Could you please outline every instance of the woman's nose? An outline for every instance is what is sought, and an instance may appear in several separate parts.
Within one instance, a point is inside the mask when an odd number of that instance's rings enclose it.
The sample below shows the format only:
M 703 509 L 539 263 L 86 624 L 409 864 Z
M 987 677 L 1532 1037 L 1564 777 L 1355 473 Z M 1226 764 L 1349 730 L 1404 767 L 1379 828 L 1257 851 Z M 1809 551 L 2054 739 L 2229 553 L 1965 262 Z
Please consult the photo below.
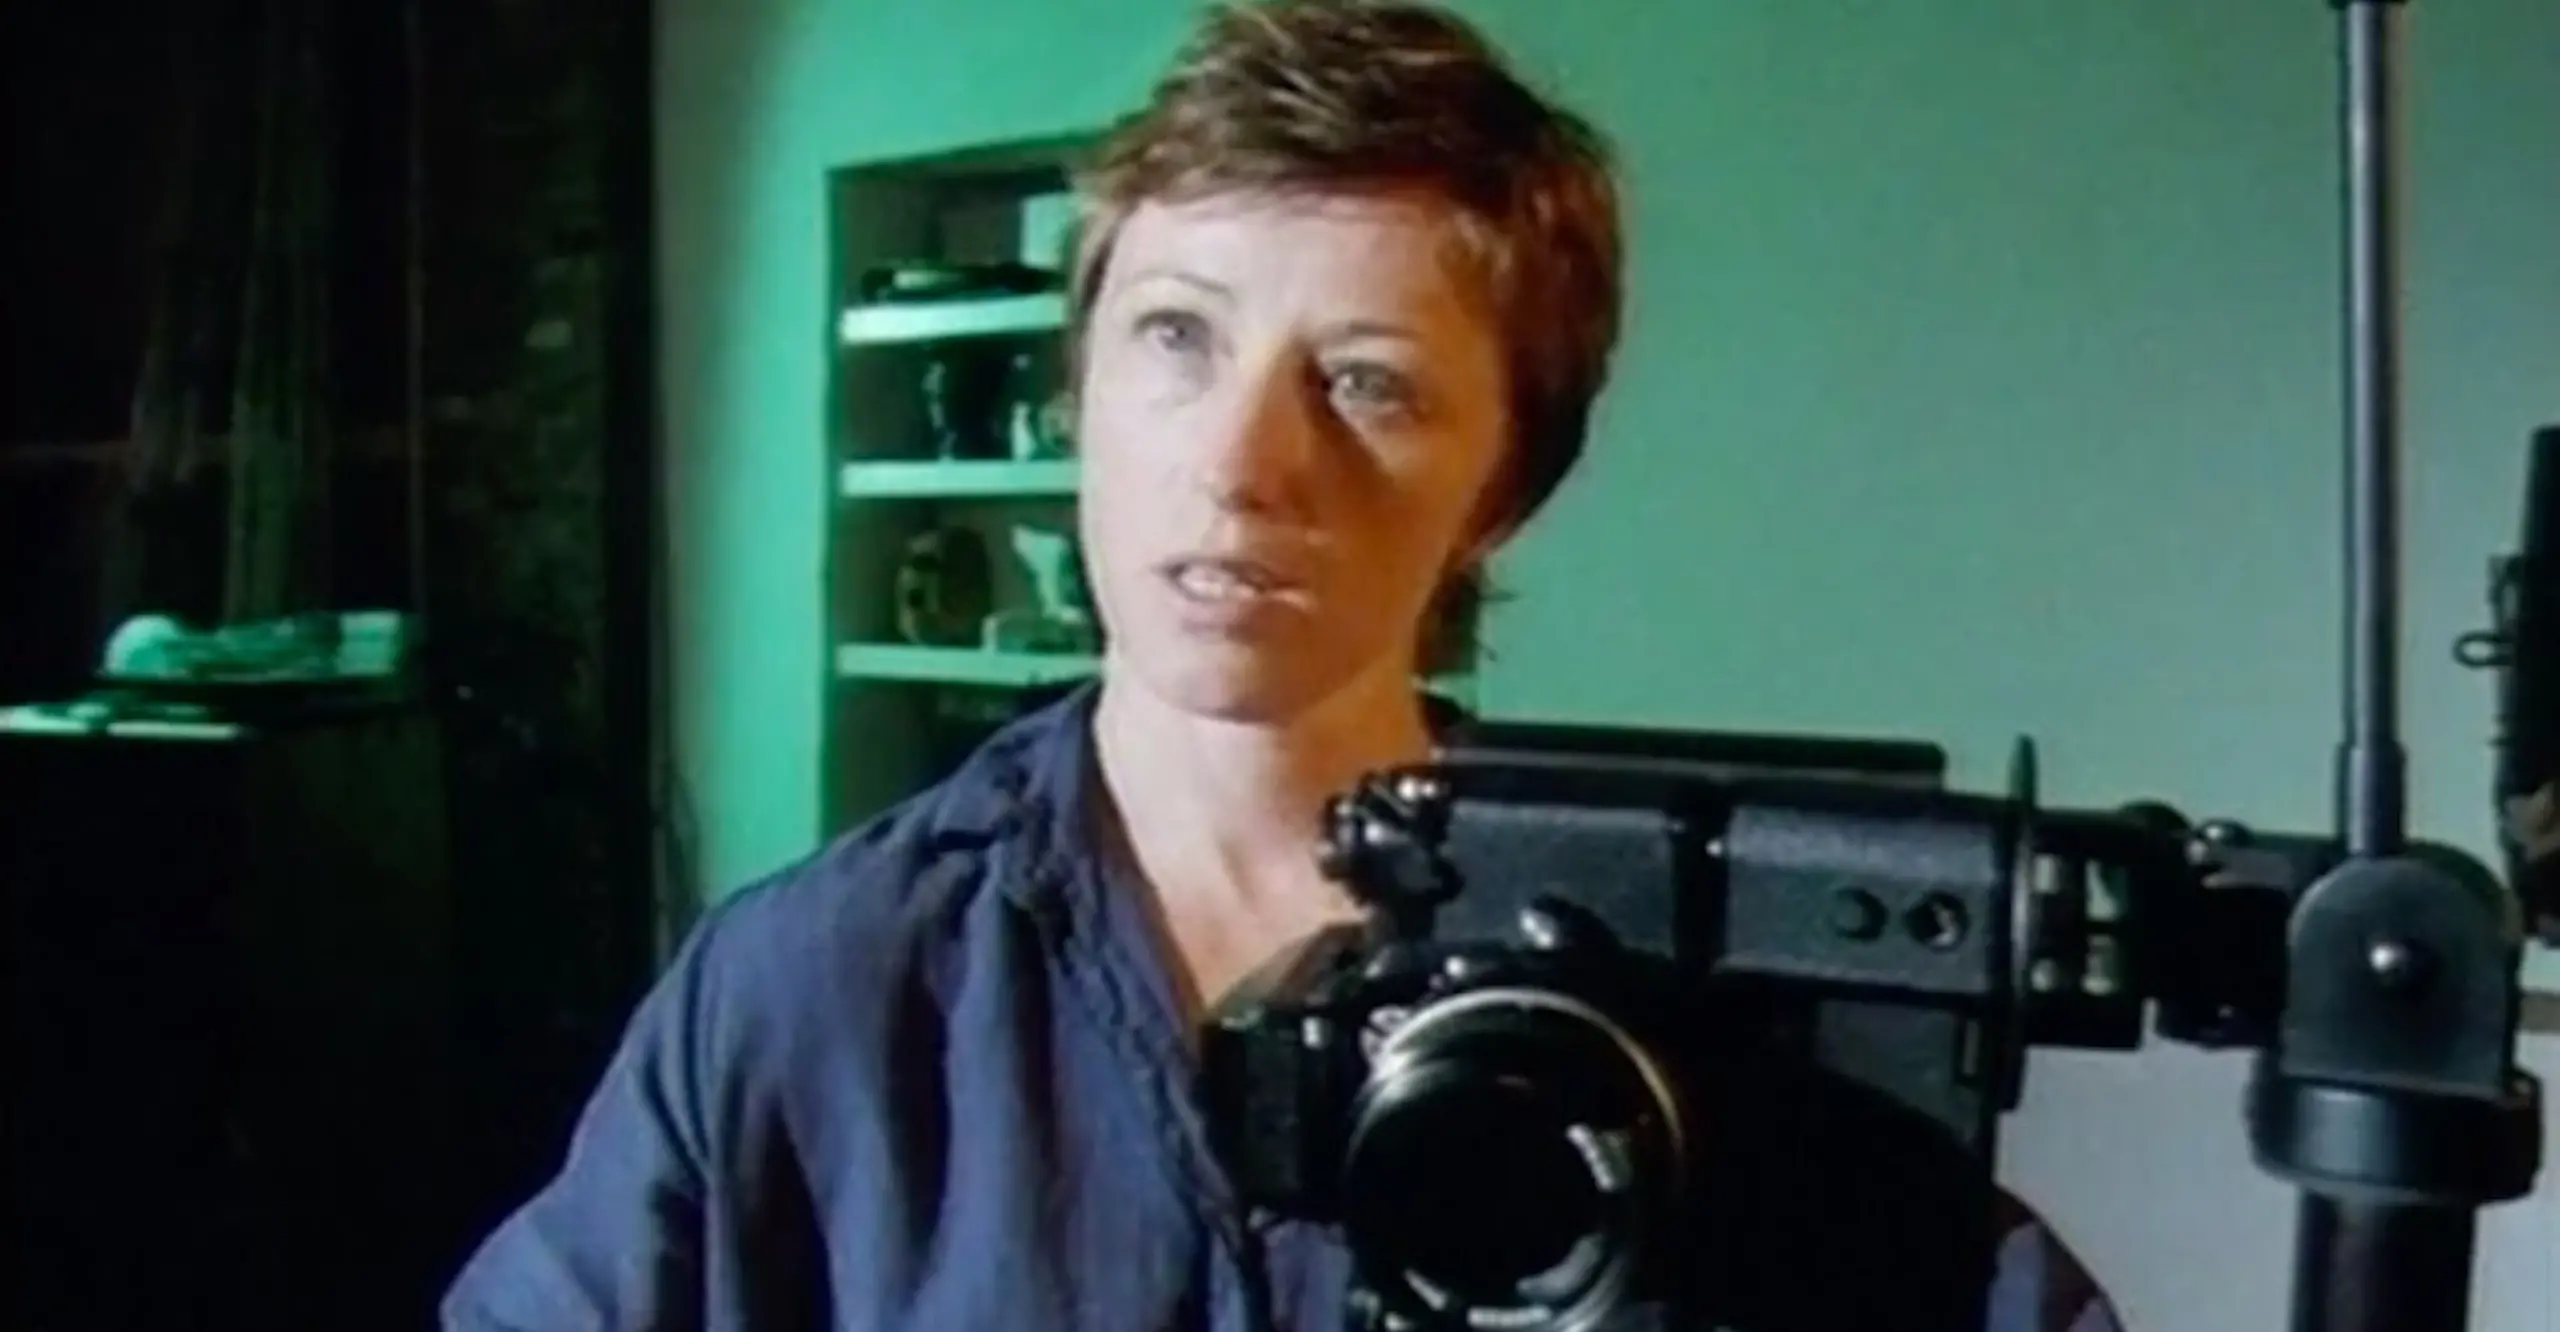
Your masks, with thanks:
M 1288 367 L 1278 367 L 1239 385 L 1239 396 L 1204 450 L 1202 481 L 1211 498 L 1223 506 L 1241 511 L 1289 510 L 1303 504 L 1308 479 L 1321 450 L 1323 425 L 1300 372 Z

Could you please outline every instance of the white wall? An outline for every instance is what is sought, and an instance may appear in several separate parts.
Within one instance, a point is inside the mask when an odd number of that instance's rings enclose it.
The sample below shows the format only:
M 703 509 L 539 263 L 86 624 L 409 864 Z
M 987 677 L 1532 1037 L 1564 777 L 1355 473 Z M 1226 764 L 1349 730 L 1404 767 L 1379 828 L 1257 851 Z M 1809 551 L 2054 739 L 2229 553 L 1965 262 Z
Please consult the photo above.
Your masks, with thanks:
M 2104 804 L 2146 794 L 2276 827 L 2324 827 L 2337 698 L 2337 352 L 2332 10 L 2320 2 L 1850 6 L 1838 0 L 1728 0 L 1720 5 L 1484 0 L 1466 6 L 1618 136 L 1630 166 L 1636 284 L 1630 341 L 1588 470 L 1514 554 L 1483 702 L 1496 711 L 1676 723 L 1920 734 L 1951 746 L 1967 782 L 1995 785 L 2013 733 L 2041 742 L 2050 800 Z M 660 0 L 664 359 L 670 436 L 673 743 L 690 808 L 698 889 L 715 894 L 811 845 L 817 824 L 825 260 L 821 173 L 841 163 L 1096 125 L 1135 99 L 1181 27 L 1186 0 L 978 0 L 967 31 L 926 0 Z M 2560 10 L 2545 0 L 2412 5 L 2407 716 L 2419 827 L 2486 852 L 2488 683 L 2448 665 L 2448 644 L 2482 617 L 2486 558 L 2511 537 L 2524 433 L 2560 416 Z M 2283 1325 L 2291 1201 L 2246 1161 L 2239 1059 L 2164 1050 L 2045 1061 L 2012 1134 L 2007 1173 L 2084 1249 L 2144 1332 L 2240 1332 Z M 2560 1331 L 2560 1167 L 2535 1199 L 2494 1214 L 2483 1251 L 2478 1328 Z M 2531 1039 L 2529 1062 L 2560 1080 L 2560 1039 Z

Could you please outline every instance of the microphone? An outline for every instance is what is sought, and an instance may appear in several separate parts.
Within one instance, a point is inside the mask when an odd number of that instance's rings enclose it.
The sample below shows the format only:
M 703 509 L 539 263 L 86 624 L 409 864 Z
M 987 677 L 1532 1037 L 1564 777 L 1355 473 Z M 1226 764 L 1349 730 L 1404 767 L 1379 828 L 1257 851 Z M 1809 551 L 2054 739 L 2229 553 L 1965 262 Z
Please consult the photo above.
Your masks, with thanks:
M 2499 671 L 2499 756 L 2493 789 L 2498 833 L 2509 874 L 2535 934 L 2545 943 L 2560 947 L 2560 424 L 2537 429 L 2529 447 L 2519 543 L 2514 554 L 2493 561 L 2491 580 L 2491 628 L 2464 636 L 2457 648 L 2458 658 L 2468 666 Z

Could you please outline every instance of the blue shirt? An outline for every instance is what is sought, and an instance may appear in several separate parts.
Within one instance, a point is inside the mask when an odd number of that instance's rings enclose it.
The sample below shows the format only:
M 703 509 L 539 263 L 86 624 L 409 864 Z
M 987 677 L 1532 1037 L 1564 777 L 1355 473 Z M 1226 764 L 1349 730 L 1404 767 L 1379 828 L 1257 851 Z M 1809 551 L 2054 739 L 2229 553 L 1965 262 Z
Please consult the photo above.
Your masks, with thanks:
M 1100 850 L 1088 687 L 1005 728 L 942 783 L 707 913 L 644 999 L 578 1122 L 557 1175 L 481 1244 L 442 1307 L 448 1332 L 960 1332 L 1340 1332 L 1349 1260 L 1328 1235 L 1304 1224 L 1250 1224 L 1233 1201 L 1206 1139 L 1175 989 L 1142 904 L 1117 882 Z M 2018 1215 L 1992 1291 L 1992 1332 L 2111 1332 L 2115 1324 L 2084 1274 L 2032 1219 Z

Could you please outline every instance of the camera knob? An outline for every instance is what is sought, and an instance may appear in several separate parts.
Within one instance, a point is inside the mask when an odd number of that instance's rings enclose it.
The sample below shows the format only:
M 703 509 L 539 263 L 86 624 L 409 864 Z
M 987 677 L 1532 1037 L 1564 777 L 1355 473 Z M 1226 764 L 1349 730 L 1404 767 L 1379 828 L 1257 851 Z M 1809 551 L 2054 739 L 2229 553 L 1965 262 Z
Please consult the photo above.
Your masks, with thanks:
M 1357 801 L 1349 796 L 1337 796 L 1327 801 L 1323 813 L 1323 829 L 1315 840 L 1314 852 L 1319 871 L 1328 879 L 1350 883 L 1357 868 L 1364 831 L 1362 811 Z
M 1542 896 L 1521 910 L 1515 922 L 1515 930 L 1521 941 L 1531 949 L 1546 952 L 1557 952 L 1610 945 L 1612 937 L 1604 926 L 1579 906 L 1551 896 Z

